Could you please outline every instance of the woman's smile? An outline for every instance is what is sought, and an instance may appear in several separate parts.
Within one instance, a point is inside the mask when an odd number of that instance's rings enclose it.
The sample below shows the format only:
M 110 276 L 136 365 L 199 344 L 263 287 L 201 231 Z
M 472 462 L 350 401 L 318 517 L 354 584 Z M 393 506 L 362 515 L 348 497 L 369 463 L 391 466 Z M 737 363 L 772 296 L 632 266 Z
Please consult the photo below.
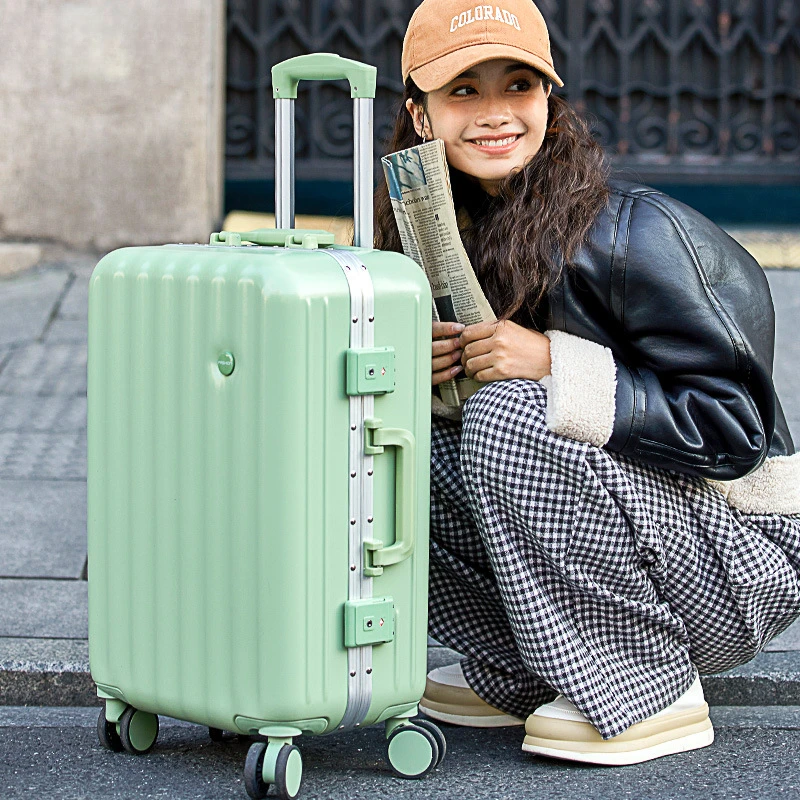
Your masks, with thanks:
M 505 134 L 493 136 L 484 136 L 480 138 L 467 140 L 480 151 L 492 156 L 499 155 L 505 155 L 514 149 L 524 134 Z

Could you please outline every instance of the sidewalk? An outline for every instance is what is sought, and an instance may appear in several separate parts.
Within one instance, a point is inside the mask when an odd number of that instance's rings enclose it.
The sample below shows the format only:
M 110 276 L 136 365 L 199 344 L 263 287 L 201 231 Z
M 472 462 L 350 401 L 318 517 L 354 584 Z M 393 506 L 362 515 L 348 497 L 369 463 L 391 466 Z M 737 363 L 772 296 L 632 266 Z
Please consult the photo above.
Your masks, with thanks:
M 85 706 L 97 703 L 88 671 L 86 553 L 86 323 L 89 281 L 95 258 L 73 257 L 0 282 L 0 706 Z M 800 623 L 793 625 L 750 664 L 726 674 L 703 679 L 709 702 L 719 706 L 800 705 Z M 776 381 L 795 440 L 800 441 L 800 340 L 796 333 L 796 320 L 800 315 L 800 269 L 768 270 L 777 312 Z M 439 665 L 458 658 L 453 652 L 432 644 L 428 653 L 432 664 Z

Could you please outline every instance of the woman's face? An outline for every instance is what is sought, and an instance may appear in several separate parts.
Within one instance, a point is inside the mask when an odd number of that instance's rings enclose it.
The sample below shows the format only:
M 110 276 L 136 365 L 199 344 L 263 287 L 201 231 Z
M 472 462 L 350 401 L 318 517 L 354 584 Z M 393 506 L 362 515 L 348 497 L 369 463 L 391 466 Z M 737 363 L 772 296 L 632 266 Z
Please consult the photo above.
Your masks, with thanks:
M 547 125 L 548 109 L 547 97 L 538 74 L 531 67 L 505 58 L 479 63 L 443 87 L 427 94 L 427 111 L 424 115 L 424 134 L 428 139 L 439 138 L 443 140 L 449 165 L 476 179 L 488 194 L 497 194 L 499 182 L 512 171 L 519 169 L 540 150 Z M 405 103 L 419 134 L 423 134 L 423 107 L 415 105 L 410 99 Z

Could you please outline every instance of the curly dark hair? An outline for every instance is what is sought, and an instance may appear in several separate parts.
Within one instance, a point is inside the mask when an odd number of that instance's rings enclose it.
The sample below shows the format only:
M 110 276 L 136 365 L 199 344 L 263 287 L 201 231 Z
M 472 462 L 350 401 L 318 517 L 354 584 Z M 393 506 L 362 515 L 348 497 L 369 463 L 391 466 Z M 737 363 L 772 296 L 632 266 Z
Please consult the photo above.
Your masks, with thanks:
M 501 182 L 497 196 L 489 195 L 470 177 L 451 167 L 451 181 L 456 209 L 466 208 L 472 223 L 461 230 L 462 241 L 487 298 L 500 319 L 509 319 L 530 327 L 542 299 L 559 280 L 563 269 L 580 247 L 597 215 L 608 201 L 608 168 L 601 148 L 591 135 L 587 126 L 567 102 L 551 93 L 548 99 L 548 121 L 543 143 L 537 154 L 521 169 L 511 173 Z M 389 153 L 415 146 L 421 143 L 405 105 L 408 98 L 427 111 L 426 96 L 409 77 L 396 115 L 393 133 L 386 146 Z M 375 248 L 403 252 L 386 184 L 381 181 L 375 195 Z M 544 92 L 549 88 L 550 80 L 539 73 Z

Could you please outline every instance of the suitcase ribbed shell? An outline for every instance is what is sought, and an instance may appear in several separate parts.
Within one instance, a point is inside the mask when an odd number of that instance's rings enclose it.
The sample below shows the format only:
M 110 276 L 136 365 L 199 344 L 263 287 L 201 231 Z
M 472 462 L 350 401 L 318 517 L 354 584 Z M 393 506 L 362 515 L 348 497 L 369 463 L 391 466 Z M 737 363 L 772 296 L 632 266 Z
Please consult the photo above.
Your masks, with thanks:
M 89 610 L 91 671 L 101 690 L 140 709 L 225 729 L 252 730 L 267 722 L 293 722 L 316 734 L 336 727 L 347 705 L 347 652 L 344 646 L 343 611 L 348 589 L 348 398 L 345 392 L 345 360 L 349 334 L 350 297 L 340 266 L 324 252 L 277 248 L 168 246 L 117 250 L 100 261 L 90 285 L 88 402 Z M 418 701 L 424 687 L 426 642 L 431 290 L 418 266 L 400 254 L 355 250 L 370 271 L 375 290 L 375 344 L 396 349 L 396 391 L 375 398 L 375 414 L 387 424 L 412 430 L 417 439 L 419 501 L 415 555 L 373 579 L 373 596 L 393 596 L 397 613 L 395 641 L 373 648 L 373 699 L 365 725 Z M 375 459 L 375 537 L 391 544 L 394 536 L 394 457 L 389 448 Z M 234 354 L 235 370 L 225 377 L 217 360 L 225 351 Z

